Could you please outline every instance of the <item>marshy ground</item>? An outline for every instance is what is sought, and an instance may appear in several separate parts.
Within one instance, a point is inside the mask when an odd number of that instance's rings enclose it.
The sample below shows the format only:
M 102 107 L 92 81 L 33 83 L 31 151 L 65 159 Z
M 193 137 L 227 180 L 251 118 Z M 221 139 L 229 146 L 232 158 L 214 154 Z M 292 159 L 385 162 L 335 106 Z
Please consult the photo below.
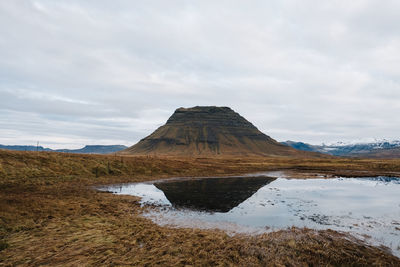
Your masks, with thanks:
M 176 176 L 200 176 L 237 174 L 261 171 L 290 170 L 302 176 L 312 173 L 329 176 L 366 176 L 377 175 L 400 176 L 400 160 L 376 160 L 331 158 L 323 159 L 262 158 L 239 159 L 235 158 L 198 159 L 106 156 L 52 153 L 16 152 L 0 151 L 0 265 L 6 266 L 25 265 L 73 266 L 80 265 L 104 266 L 153 265 L 182 266 L 230 265 L 251 266 L 263 265 L 280 266 L 335 266 L 339 265 L 362 266 L 400 266 L 400 260 L 384 249 L 369 246 L 347 235 L 330 230 L 320 231 L 295 228 L 257 236 L 236 235 L 231 237 L 222 231 L 162 227 L 141 216 L 142 210 L 137 197 L 119 196 L 94 190 L 92 186 L 125 182 L 136 182 Z

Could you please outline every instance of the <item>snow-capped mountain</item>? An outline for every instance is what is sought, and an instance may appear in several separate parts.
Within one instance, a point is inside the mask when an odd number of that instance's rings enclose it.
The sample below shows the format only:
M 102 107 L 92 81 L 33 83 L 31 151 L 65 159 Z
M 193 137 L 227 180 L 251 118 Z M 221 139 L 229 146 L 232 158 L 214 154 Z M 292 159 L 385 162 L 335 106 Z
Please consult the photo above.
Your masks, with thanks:
M 313 145 L 301 142 L 287 141 L 281 143 L 292 147 L 301 150 L 317 152 L 324 153 L 337 156 L 361 156 L 366 155 L 373 152 L 378 152 L 386 150 L 392 150 L 398 148 L 400 149 L 400 140 L 389 140 L 384 139 L 380 140 L 375 140 L 371 142 L 364 142 L 360 141 L 350 142 L 339 142 L 327 144 L 317 145 Z M 388 154 L 387 152 L 384 154 Z
M 329 143 L 322 143 L 321 147 L 322 146 L 327 147 L 340 147 L 344 146 L 365 145 L 370 145 L 379 148 L 397 147 L 400 146 L 400 140 L 377 139 L 376 138 L 372 139 L 371 138 L 362 140 L 345 141 L 341 141 Z

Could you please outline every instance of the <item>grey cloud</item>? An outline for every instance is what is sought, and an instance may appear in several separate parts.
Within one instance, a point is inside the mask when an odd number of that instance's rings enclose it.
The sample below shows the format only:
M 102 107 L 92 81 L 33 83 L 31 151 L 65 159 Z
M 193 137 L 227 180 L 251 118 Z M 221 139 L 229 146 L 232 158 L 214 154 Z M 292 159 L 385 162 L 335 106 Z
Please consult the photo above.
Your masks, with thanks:
M 396 1 L 359 0 L 355 1 L 256 1 L 249 3 L 238 1 L 69 1 L 23 0 L 0 2 L 0 119 L 0 143 L 21 143 L 43 138 L 60 147 L 83 143 L 117 143 L 132 144 L 166 121 L 175 108 L 199 105 L 229 105 L 267 133 L 278 140 L 293 139 L 315 143 L 376 137 L 387 138 L 399 138 L 398 100 L 400 96 L 400 37 L 396 28 L 400 23 L 400 4 Z

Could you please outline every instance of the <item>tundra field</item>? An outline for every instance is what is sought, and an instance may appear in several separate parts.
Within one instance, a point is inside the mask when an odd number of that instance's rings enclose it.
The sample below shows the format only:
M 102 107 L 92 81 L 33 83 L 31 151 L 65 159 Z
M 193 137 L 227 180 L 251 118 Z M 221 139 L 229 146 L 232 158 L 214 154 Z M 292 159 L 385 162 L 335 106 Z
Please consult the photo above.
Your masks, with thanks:
M 241 159 L 232 157 L 220 158 L 137 157 L 116 155 L 86 155 L 49 152 L 20 152 L 0 150 L 0 266 L 7 266 L 87 266 L 126 266 L 130 265 L 149 266 L 159 265 L 168 266 L 235 266 L 400 266 L 400 259 L 394 256 L 384 248 L 372 247 L 348 235 L 329 230 L 322 231 L 294 228 L 257 236 L 237 235 L 231 236 L 222 231 L 164 227 L 159 226 L 141 216 L 142 211 L 152 207 L 141 207 L 136 197 L 113 195 L 109 193 L 96 191 L 92 186 L 117 183 L 134 182 L 181 176 L 219 176 L 266 171 L 284 170 L 294 177 L 312 177 L 317 174 L 329 177 L 336 176 L 354 177 L 383 175 L 390 176 L 400 176 L 400 159 L 350 159 L 329 157 L 323 158 L 258 157 Z

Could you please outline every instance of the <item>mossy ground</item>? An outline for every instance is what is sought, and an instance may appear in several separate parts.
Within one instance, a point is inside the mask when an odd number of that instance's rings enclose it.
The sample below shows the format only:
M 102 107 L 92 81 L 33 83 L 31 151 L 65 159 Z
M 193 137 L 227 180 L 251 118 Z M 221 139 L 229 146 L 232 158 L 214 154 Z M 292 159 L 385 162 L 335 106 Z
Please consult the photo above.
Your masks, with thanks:
M 332 231 L 318 231 L 295 228 L 258 236 L 228 236 L 224 231 L 191 229 L 177 229 L 159 226 L 140 216 L 142 210 L 136 197 L 118 196 L 93 190 L 91 185 L 149 180 L 174 176 L 220 175 L 271 170 L 285 169 L 345 175 L 386 174 L 396 175 L 400 170 L 400 160 L 378 160 L 261 158 L 247 159 L 190 159 L 80 155 L 53 153 L 12 152 L 0 151 L 0 265 L 9 266 L 21 265 L 30 266 L 46 265 L 51 266 L 152 266 L 156 265 L 167 266 L 255 266 L 259 265 L 284 266 L 400 266 L 400 260 L 383 249 L 368 246 L 348 236 Z

